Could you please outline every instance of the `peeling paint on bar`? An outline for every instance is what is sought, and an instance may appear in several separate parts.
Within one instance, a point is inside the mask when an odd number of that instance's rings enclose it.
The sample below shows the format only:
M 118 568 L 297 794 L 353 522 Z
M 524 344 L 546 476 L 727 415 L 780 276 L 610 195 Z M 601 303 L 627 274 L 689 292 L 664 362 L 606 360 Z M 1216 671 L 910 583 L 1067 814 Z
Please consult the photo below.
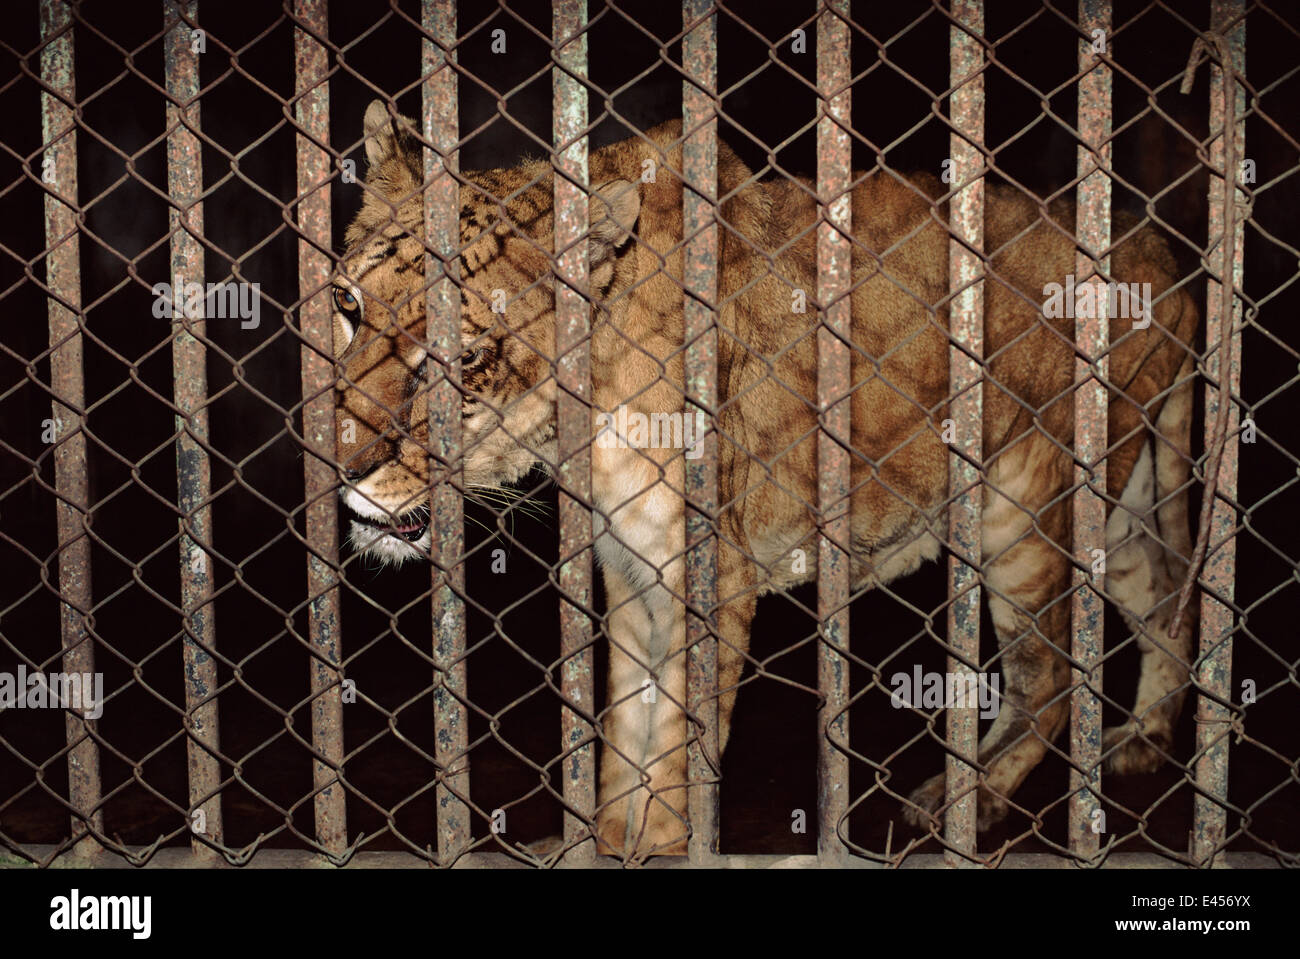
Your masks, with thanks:
M 79 249 L 77 154 L 75 125 L 71 103 L 76 103 L 72 25 L 69 6 L 61 0 L 42 0 L 40 6 L 41 80 L 56 93 L 42 93 L 42 138 L 56 178 L 45 197 L 46 282 L 50 291 L 49 316 L 50 369 L 56 439 L 53 450 L 55 486 L 59 500 L 56 504 L 62 669 L 67 673 L 94 673 L 95 653 L 87 616 L 92 604 L 90 541 L 86 527 L 89 502 L 86 441 L 81 413 L 85 406 Z M 98 725 L 69 708 L 64 715 L 68 748 L 69 803 L 74 811 L 72 831 L 77 856 L 97 854 L 101 848 L 87 833 L 103 834 L 99 748 L 92 738 Z
M 946 659 L 949 676 L 979 670 L 982 473 L 984 288 L 982 259 L 970 250 L 983 251 L 984 238 L 984 114 L 985 102 L 983 49 L 978 39 L 984 32 L 984 0 L 952 0 L 950 46 L 951 123 L 950 148 L 955 186 L 961 185 L 950 204 L 949 284 L 953 299 L 950 306 L 950 412 L 957 439 L 950 457 L 949 494 L 952 504 L 949 519 L 949 542 L 955 555 L 949 558 L 948 642 L 954 654 Z M 950 866 L 967 865 L 976 853 L 977 773 L 973 764 L 978 754 L 978 708 L 947 708 L 946 811 L 944 822 L 945 860 Z
M 1092 50 L 1093 30 L 1104 31 L 1108 56 L 1113 55 L 1111 3 L 1107 0 L 1080 0 L 1079 7 L 1079 44 L 1078 124 L 1079 136 L 1076 238 L 1081 251 L 1075 260 L 1078 282 L 1104 282 L 1110 267 L 1109 256 L 1102 255 L 1111 245 L 1111 182 L 1106 172 L 1111 166 L 1112 72 Z M 1104 606 L 1098 584 L 1077 567 L 1073 574 L 1071 655 L 1076 665 L 1071 671 L 1070 748 L 1070 794 L 1068 806 L 1068 836 L 1070 853 L 1086 861 L 1099 855 L 1101 833 L 1096 829 L 1100 807 L 1101 711 L 1100 696 Z M 1088 360 L 1076 358 L 1075 425 L 1075 492 L 1072 498 L 1074 560 L 1084 570 L 1091 570 L 1094 550 L 1105 550 L 1106 503 L 1107 393 L 1104 384 L 1108 371 L 1108 299 L 1100 295 L 1095 317 L 1075 318 L 1076 351 Z
M 593 625 L 588 613 L 592 605 L 591 416 L 589 309 L 585 296 L 588 266 L 588 94 L 579 78 L 587 78 L 587 0 L 555 0 L 553 7 L 553 42 L 557 66 L 553 68 L 554 216 L 556 263 L 556 364 L 558 385 L 558 464 L 560 536 L 561 692 L 562 790 L 565 806 L 564 827 L 565 865 L 586 865 L 594 861 L 595 843 L 590 841 L 595 804 L 595 755 L 592 725 L 583 718 L 594 714 L 593 655 Z
M 717 15 L 712 0 L 685 0 L 683 7 L 683 119 L 683 144 L 684 300 L 685 375 L 687 400 L 713 421 L 717 403 L 717 270 L 718 238 L 714 204 L 717 198 L 717 122 L 715 104 L 717 73 Z M 718 853 L 720 763 L 718 757 L 717 542 L 715 531 L 717 504 L 717 434 L 711 431 L 704 440 L 701 457 L 685 461 L 686 511 L 686 589 L 688 610 L 703 612 L 704 616 L 688 614 L 687 711 L 703 724 L 689 750 L 689 817 L 691 828 L 687 854 L 694 865 L 713 864 Z
M 213 855 L 223 839 L 220 786 L 217 660 L 212 656 L 216 641 L 214 616 L 210 462 L 204 447 L 209 443 L 209 429 L 204 318 L 185 319 L 183 309 L 175 309 L 172 349 L 177 438 L 176 442 L 178 507 L 180 515 L 180 574 L 185 684 L 189 807 L 195 855 Z M 197 134 L 200 122 L 198 54 L 191 49 L 191 30 L 197 22 L 198 0 L 164 0 L 166 89 L 170 98 L 166 107 L 171 246 L 169 276 L 183 276 L 186 282 L 204 282 L 202 167 L 200 143 Z
M 1227 814 L 1229 741 L 1232 731 L 1230 710 L 1219 703 L 1231 701 L 1233 609 L 1215 596 L 1232 603 L 1235 593 L 1236 514 L 1230 503 L 1237 499 L 1239 411 L 1230 396 L 1240 395 L 1241 299 L 1234 299 L 1234 287 L 1240 289 L 1244 273 L 1244 220 L 1238 219 L 1236 204 L 1245 200 L 1236 184 L 1245 148 L 1245 88 L 1217 65 L 1211 67 L 1210 110 L 1211 166 L 1233 177 L 1234 188 L 1227 191 L 1224 176 L 1210 176 L 1208 236 L 1212 274 L 1221 277 L 1230 274 L 1230 283 L 1207 281 L 1207 338 L 1205 372 L 1209 380 L 1205 392 L 1205 449 L 1212 458 L 1220 413 L 1226 408 L 1226 435 L 1210 522 L 1209 550 L 1201 574 L 1199 653 L 1195 681 L 1197 689 L 1195 778 L 1197 786 L 1190 854 L 1196 865 L 1219 865 L 1228 833 Z M 1211 6 L 1211 30 L 1224 40 L 1217 52 L 1233 74 L 1245 76 L 1245 0 L 1214 0 Z M 1212 384 L 1223 382 L 1226 374 L 1229 392 L 1228 402 Z
M 429 476 L 441 478 L 432 488 L 432 614 L 435 664 L 434 719 L 437 732 L 435 758 L 442 772 L 436 790 L 438 860 L 448 866 L 467 852 L 472 840 L 470 816 L 468 738 L 463 500 L 461 495 L 462 403 L 460 388 L 461 323 L 457 265 L 460 245 L 458 162 L 458 80 L 454 69 L 457 17 L 454 0 L 422 0 L 422 27 L 426 35 L 422 45 L 422 132 L 433 150 L 424 150 L 424 213 L 427 244 L 425 276 L 429 286 L 426 314 L 428 348 L 437 362 L 430 365 L 434 378 L 428 397 L 430 451 Z M 442 271 L 443 262 L 450 264 L 450 276 Z
M 318 758 L 313 760 L 316 842 L 330 857 L 342 855 L 346 847 L 345 793 L 341 781 L 343 749 L 340 648 L 337 493 L 334 432 L 334 371 L 330 295 L 332 268 L 330 257 L 318 251 L 331 249 L 329 186 L 333 166 L 328 151 L 316 145 L 329 143 L 328 55 L 325 46 L 312 36 L 328 36 L 327 0 L 295 0 L 295 123 L 304 132 L 297 135 L 297 220 L 299 232 L 300 322 L 302 369 L 304 458 L 310 642 L 313 652 L 311 668 L 311 724 L 313 748 Z
M 821 216 L 817 245 L 818 291 L 821 325 L 818 331 L 818 398 L 820 421 L 818 444 L 820 541 L 817 584 L 819 629 L 818 687 L 824 702 L 818 716 L 818 856 L 826 866 L 847 860 L 849 784 L 849 660 L 838 650 L 849 650 L 850 564 L 849 560 L 850 418 L 851 363 L 850 359 L 851 215 L 850 71 L 849 0 L 826 0 L 817 22 L 817 83 L 819 98 L 817 186 Z

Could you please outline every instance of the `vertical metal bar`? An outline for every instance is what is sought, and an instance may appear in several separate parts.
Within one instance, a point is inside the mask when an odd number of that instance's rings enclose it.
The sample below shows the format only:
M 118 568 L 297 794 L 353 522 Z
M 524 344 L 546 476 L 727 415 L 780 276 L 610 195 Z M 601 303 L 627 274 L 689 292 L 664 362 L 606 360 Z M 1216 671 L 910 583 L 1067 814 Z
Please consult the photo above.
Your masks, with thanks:
M 297 137 L 297 219 L 299 232 L 300 320 L 303 406 L 302 419 L 304 458 L 310 640 L 314 655 L 311 668 L 313 768 L 317 844 L 330 855 L 342 854 L 346 846 L 345 794 L 340 779 L 343 750 L 341 678 L 338 668 L 340 643 L 336 475 L 334 439 L 334 371 L 330 295 L 332 263 L 325 251 L 331 249 L 329 186 L 332 166 L 328 149 L 329 129 L 328 54 L 320 40 L 328 35 L 327 0 L 294 0 L 295 34 L 295 121 L 301 132 Z
M 717 70 L 716 13 L 712 0 L 685 0 L 683 7 L 683 134 L 683 211 L 685 246 L 684 277 L 684 327 L 687 416 L 693 416 L 692 405 L 712 420 L 717 404 L 717 266 L 718 240 L 715 210 L 717 195 L 717 123 L 715 105 Z M 717 507 L 717 433 L 710 429 L 699 458 L 684 461 L 687 508 L 686 541 L 687 647 L 687 710 L 703 724 L 698 739 L 689 746 L 689 859 L 693 864 L 708 865 L 718 854 L 719 803 L 717 597 L 717 542 L 714 530 Z
M 77 155 L 73 106 L 76 102 L 71 7 L 62 0 L 40 0 L 41 78 L 50 91 L 42 94 L 42 135 L 46 150 L 42 169 L 53 172 L 45 198 L 46 283 L 51 295 L 48 306 L 51 380 L 56 441 L 53 452 L 55 477 L 62 668 L 67 673 L 94 673 L 95 654 L 88 619 L 92 603 L 90 542 L 86 526 L 89 505 L 86 440 L 81 412 L 85 407 L 79 253 Z M 91 737 L 97 725 L 80 709 L 68 708 L 64 716 L 68 747 L 69 802 L 74 812 L 72 831 L 78 856 L 97 853 L 100 848 L 89 833 L 103 834 L 99 748 Z
M 851 207 L 850 180 L 851 150 L 849 0 L 824 0 L 817 24 L 817 81 L 820 112 L 817 137 L 819 216 L 817 254 L 820 325 L 818 332 L 818 401 L 820 424 L 818 443 L 820 531 L 818 577 L 819 656 L 818 667 L 819 691 L 824 701 L 819 716 L 818 785 L 819 821 L 818 856 L 827 866 L 847 859 L 847 848 L 838 836 L 842 824 L 846 839 L 849 784 L 848 740 L 849 662 L 841 652 L 849 647 L 850 560 L 847 548 L 850 536 L 851 358 Z
M 1244 271 L 1244 223 L 1236 218 L 1238 168 L 1245 151 L 1245 89 L 1235 78 L 1245 72 L 1245 0 L 1214 0 L 1211 7 L 1211 31 L 1217 35 L 1220 62 L 1211 69 L 1210 112 L 1211 152 L 1211 167 L 1222 170 L 1225 176 L 1210 175 L 1208 235 L 1211 243 L 1220 238 L 1217 251 L 1211 251 L 1212 274 L 1230 281 L 1208 280 L 1205 415 L 1205 442 L 1208 470 L 1217 469 L 1217 483 L 1208 482 L 1203 511 L 1210 511 L 1210 544 L 1201 577 L 1198 689 L 1195 777 L 1198 789 L 1194 802 L 1191 855 L 1194 862 L 1208 867 L 1222 850 L 1227 832 L 1228 757 L 1231 728 L 1229 708 L 1220 704 L 1230 701 L 1233 609 L 1215 596 L 1232 602 L 1235 592 L 1235 508 L 1238 474 L 1238 412 L 1231 395 L 1240 393 L 1241 301 L 1234 298 L 1234 288 L 1241 285 Z M 1226 381 L 1229 392 L 1226 397 L 1213 384 Z M 1227 190 L 1225 177 L 1232 177 L 1233 189 Z
M 1111 56 L 1111 3 L 1107 0 L 1079 0 L 1079 24 L 1085 39 L 1080 40 L 1078 59 L 1081 76 L 1077 95 L 1079 136 L 1076 235 L 1081 252 L 1076 257 L 1076 286 L 1087 282 L 1104 283 L 1110 267 L 1109 256 L 1100 255 L 1110 247 L 1111 184 L 1109 180 L 1112 74 L 1093 50 L 1093 39 L 1100 30 Z M 1071 655 L 1073 659 L 1070 722 L 1070 794 L 1068 806 L 1069 847 L 1076 856 L 1089 860 L 1099 853 L 1100 837 L 1094 812 L 1100 808 L 1101 707 L 1100 698 L 1104 607 L 1099 584 L 1076 567 L 1073 575 Z M 1072 497 L 1073 557 L 1082 570 L 1091 570 L 1096 550 L 1105 550 L 1107 414 L 1108 295 L 1097 293 L 1095 316 L 1075 316 L 1076 358 L 1074 408 L 1076 490 Z
M 951 200 L 949 213 L 950 335 L 950 412 L 956 439 L 951 448 L 949 480 L 949 542 L 954 554 L 949 560 L 948 669 L 950 675 L 974 674 L 980 651 L 980 599 L 983 397 L 983 286 L 984 196 L 984 54 L 979 40 L 984 30 L 984 0 L 953 0 L 951 7 L 950 49 L 951 123 L 950 148 L 955 184 L 963 184 Z M 978 707 L 973 703 L 946 711 L 948 749 L 946 768 L 945 862 L 954 867 L 970 861 L 976 850 Z
M 220 785 L 218 705 L 215 696 L 218 683 L 215 643 L 213 592 L 210 463 L 205 447 L 209 441 L 205 337 L 206 321 L 201 317 L 187 319 L 176 291 L 172 349 L 177 438 L 176 442 L 178 505 L 181 520 L 180 569 L 186 708 L 189 807 L 194 854 L 206 856 L 213 852 L 210 844 L 222 842 Z M 191 30 L 197 21 L 197 0 L 163 0 L 166 86 L 169 98 L 166 108 L 169 194 L 170 274 L 175 284 L 204 282 L 203 221 L 201 152 L 197 131 L 200 123 L 198 54 L 192 49 Z
M 426 280 L 431 283 L 426 305 L 427 345 L 444 375 L 431 384 L 428 401 L 430 464 L 433 539 L 431 545 L 433 588 L 432 612 L 435 635 L 435 693 L 436 760 L 442 772 L 436 790 L 438 858 L 448 866 L 471 844 L 469 785 L 466 643 L 464 595 L 464 523 L 460 476 L 462 445 L 462 402 L 460 390 L 461 323 L 457 265 L 460 242 L 458 163 L 458 80 L 454 69 L 457 17 L 454 0 L 423 0 L 422 91 L 422 135 L 435 149 L 424 151 L 424 217 L 430 252 L 426 252 Z
M 588 100 L 583 82 L 587 76 L 587 0 L 555 0 L 553 7 L 553 41 L 556 66 L 553 70 L 554 216 L 557 287 L 556 291 L 559 483 L 562 674 L 562 792 L 566 808 L 564 826 L 565 864 L 580 865 L 595 861 L 591 822 L 595 807 L 595 761 L 591 727 L 569 702 L 590 711 L 594 703 L 592 667 L 593 626 L 588 613 L 592 597 L 591 431 L 590 328 L 589 308 L 584 295 L 588 278 Z

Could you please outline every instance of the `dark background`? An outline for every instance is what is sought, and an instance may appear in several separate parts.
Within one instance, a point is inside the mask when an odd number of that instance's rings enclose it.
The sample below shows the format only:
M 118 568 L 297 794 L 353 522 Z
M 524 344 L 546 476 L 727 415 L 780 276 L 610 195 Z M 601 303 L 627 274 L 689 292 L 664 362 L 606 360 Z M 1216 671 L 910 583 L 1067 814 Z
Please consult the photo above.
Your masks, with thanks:
M 200 59 L 208 281 L 230 279 L 233 264 L 263 291 L 261 327 L 209 323 L 215 541 L 221 722 L 227 843 L 294 846 L 311 833 L 311 765 L 296 736 L 309 736 L 301 453 L 288 431 L 299 401 L 294 152 L 292 23 L 275 4 L 203 2 L 198 15 L 209 45 Z M 169 326 L 152 317 L 149 284 L 168 278 L 166 188 L 161 3 L 82 3 L 75 35 L 87 395 L 97 664 L 112 695 L 100 724 L 107 832 L 129 843 L 187 840 L 179 595 Z M 1292 421 L 1297 375 L 1297 119 L 1300 13 L 1281 3 L 1276 14 L 1253 7 L 1247 25 L 1247 76 L 1257 98 L 1247 122 L 1247 156 L 1258 164 L 1253 219 L 1246 229 L 1243 409 L 1259 426 L 1259 442 L 1241 447 L 1238 603 L 1233 689 L 1252 678 L 1261 698 L 1246 711 L 1246 739 L 1231 748 L 1232 849 L 1300 848 L 1293 763 L 1300 751 L 1296 673 L 1297 435 Z M 58 668 L 57 571 L 51 454 L 38 437 L 50 410 L 42 220 L 37 5 L 10 6 L 0 33 L 0 312 L 0 670 L 15 670 L 20 656 Z M 472 797 L 481 809 L 507 808 L 510 839 L 525 842 L 559 831 L 560 806 L 540 789 L 537 771 L 557 756 L 559 703 L 531 662 L 558 659 L 558 605 L 547 575 L 556 550 L 555 491 L 538 480 L 542 517 L 468 506 Z M 377 573 L 347 555 L 343 606 L 346 673 L 370 701 L 345 707 L 349 832 L 374 850 L 433 844 L 433 767 L 411 747 L 433 754 L 428 570 Z M 1153 216 L 1170 230 L 1183 276 L 1203 304 L 1207 177 L 1195 153 L 1207 136 L 1209 69 L 1202 65 L 1189 96 L 1177 92 L 1196 28 L 1208 27 L 1208 3 L 1177 4 L 1177 12 L 1115 3 L 1115 205 Z M 761 604 L 748 676 L 722 772 L 723 852 L 812 852 L 816 836 L 790 833 L 791 811 L 801 807 L 815 823 L 815 592 L 811 586 Z M 1070 189 L 1076 166 L 1074 4 L 990 3 L 985 34 L 997 45 L 987 79 L 987 137 L 999 173 L 1043 198 Z M 815 177 L 815 6 L 809 2 L 729 3 L 718 19 L 722 135 L 756 171 Z M 947 152 L 948 20 L 926 2 L 854 5 L 854 168 L 938 169 Z M 551 138 L 550 7 L 542 3 L 463 3 L 459 15 L 461 168 L 475 170 L 543 153 Z M 680 113 L 680 15 L 672 3 L 592 4 L 589 46 L 593 148 Z M 336 1 L 330 8 L 332 146 L 364 170 L 360 114 L 374 95 L 392 95 L 407 115 L 419 115 L 419 6 Z M 851 714 L 854 763 L 852 841 L 877 853 L 915 839 L 896 800 L 942 767 L 942 719 L 893 708 L 881 687 L 862 693 Z M 0 712 L 0 836 L 11 843 L 58 842 L 67 832 L 62 718 L 57 711 Z M 882 672 L 944 669 L 945 570 L 935 564 L 854 603 L 852 650 Z M 1150 776 L 1104 779 L 1109 833 L 1128 837 L 1120 848 L 1186 850 L 1193 791 L 1184 770 L 1171 765 Z M 1046 850 L 1065 841 L 1066 762 L 1050 755 L 1014 798 L 1044 816 L 1040 839 L 1020 813 L 981 839 L 981 849 Z M 1129 706 L 1137 669 L 1136 644 L 1113 613 L 1107 616 L 1106 696 Z M 361 189 L 337 181 L 332 193 L 336 250 Z M 1194 703 L 1188 698 L 1174 752 L 1191 757 Z M 508 575 L 489 573 L 494 548 L 507 549 Z M 808 53 L 792 54 L 789 35 L 806 28 Z M 507 31 L 507 54 L 489 52 L 496 27 Z M 984 657 L 994 655 L 992 627 L 984 616 Z M 870 686 L 870 671 L 856 669 L 854 694 Z

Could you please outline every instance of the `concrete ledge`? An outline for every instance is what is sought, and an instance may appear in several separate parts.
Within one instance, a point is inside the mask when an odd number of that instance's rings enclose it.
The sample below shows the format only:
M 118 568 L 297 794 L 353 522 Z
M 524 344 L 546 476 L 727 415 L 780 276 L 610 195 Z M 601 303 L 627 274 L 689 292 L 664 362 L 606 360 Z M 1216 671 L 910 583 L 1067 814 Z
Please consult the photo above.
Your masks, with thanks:
M 143 867 L 134 866 L 118 854 L 104 853 L 91 857 L 79 857 L 67 852 L 50 862 L 50 868 L 137 869 L 212 869 L 307 869 L 311 868 L 404 869 L 434 868 L 409 852 L 358 852 L 346 867 L 334 867 L 317 854 L 306 850 L 261 849 L 246 866 L 231 866 L 224 858 L 197 858 L 187 846 L 159 849 Z M 724 855 L 717 858 L 716 869 L 818 869 L 816 855 Z M 1192 868 L 1155 853 L 1115 853 L 1107 859 L 1102 869 L 1187 869 Z M 1070 860 L 1050 854 L 1009 854 L 1000 861 L 999 869 L 1077 869 Z M 470 853 L 458 861 L 455 868 L 484 869 L 527 869 L 531 866 L 501 852 Z M 1225 853 L 1218 868 L 1271 869 L 1282 868 L 1276 858 L 1261 852 Z M 902 869 L 948 869 L 941 854 L 914 854 L 903 861 Z M 657 869 L 693 868 L 684 857 L 657 857 L 641 868 Z M 0 853 L 0 868 L 36 868 L 34 864 L 8 850 Z M 48 860 L 58 847 L 51 845 L 26 846 L 26 852 L 40 861 Z M 844 864 L 849 869 L 883 869 L 883 864 L 856 857 Z M 593 869 L 622 868 L 620 860 L 598 856 Z

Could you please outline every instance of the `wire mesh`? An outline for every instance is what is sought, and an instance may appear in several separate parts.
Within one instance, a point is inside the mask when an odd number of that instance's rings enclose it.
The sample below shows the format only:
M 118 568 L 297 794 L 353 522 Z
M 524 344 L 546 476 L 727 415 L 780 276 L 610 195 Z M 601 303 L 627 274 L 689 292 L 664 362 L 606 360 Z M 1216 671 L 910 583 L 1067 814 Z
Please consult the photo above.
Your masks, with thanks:
M 212 864 L 299 848 L 340 866 L 375 850 L 447 866 L 489 853 L 534 866 L 796 854 L 822 865 L 997 864 L 1030 852 L 1091 866 L 1138 852 L 1202 867 L 1245 852 L 1296 863 L 1296 696 L 1294 500 L 1300 457 L 1284 416 L 1300 353 L 1288 316 L 1295 287 L 1300 20 L 1266 3 L 1214 0 L 1192 11 L 1162 3 L 805 3 L 782 8 L 685 0 L 680 10 L 624 0 L 520 4 L 393 0 L 388 7 L 300 0 L 243 19 L 200 0 L 165 0 L 148 16 L 114 17 L 108 4 L 40 0 L 4 41 L 3 103 L 40 126 L 4 134 L 0 297 L 13 314 L 43 317 L 0 335 L 0 551 L 0 843 L 22 862 L 112 854 L 138 864 L 177 846 Z

